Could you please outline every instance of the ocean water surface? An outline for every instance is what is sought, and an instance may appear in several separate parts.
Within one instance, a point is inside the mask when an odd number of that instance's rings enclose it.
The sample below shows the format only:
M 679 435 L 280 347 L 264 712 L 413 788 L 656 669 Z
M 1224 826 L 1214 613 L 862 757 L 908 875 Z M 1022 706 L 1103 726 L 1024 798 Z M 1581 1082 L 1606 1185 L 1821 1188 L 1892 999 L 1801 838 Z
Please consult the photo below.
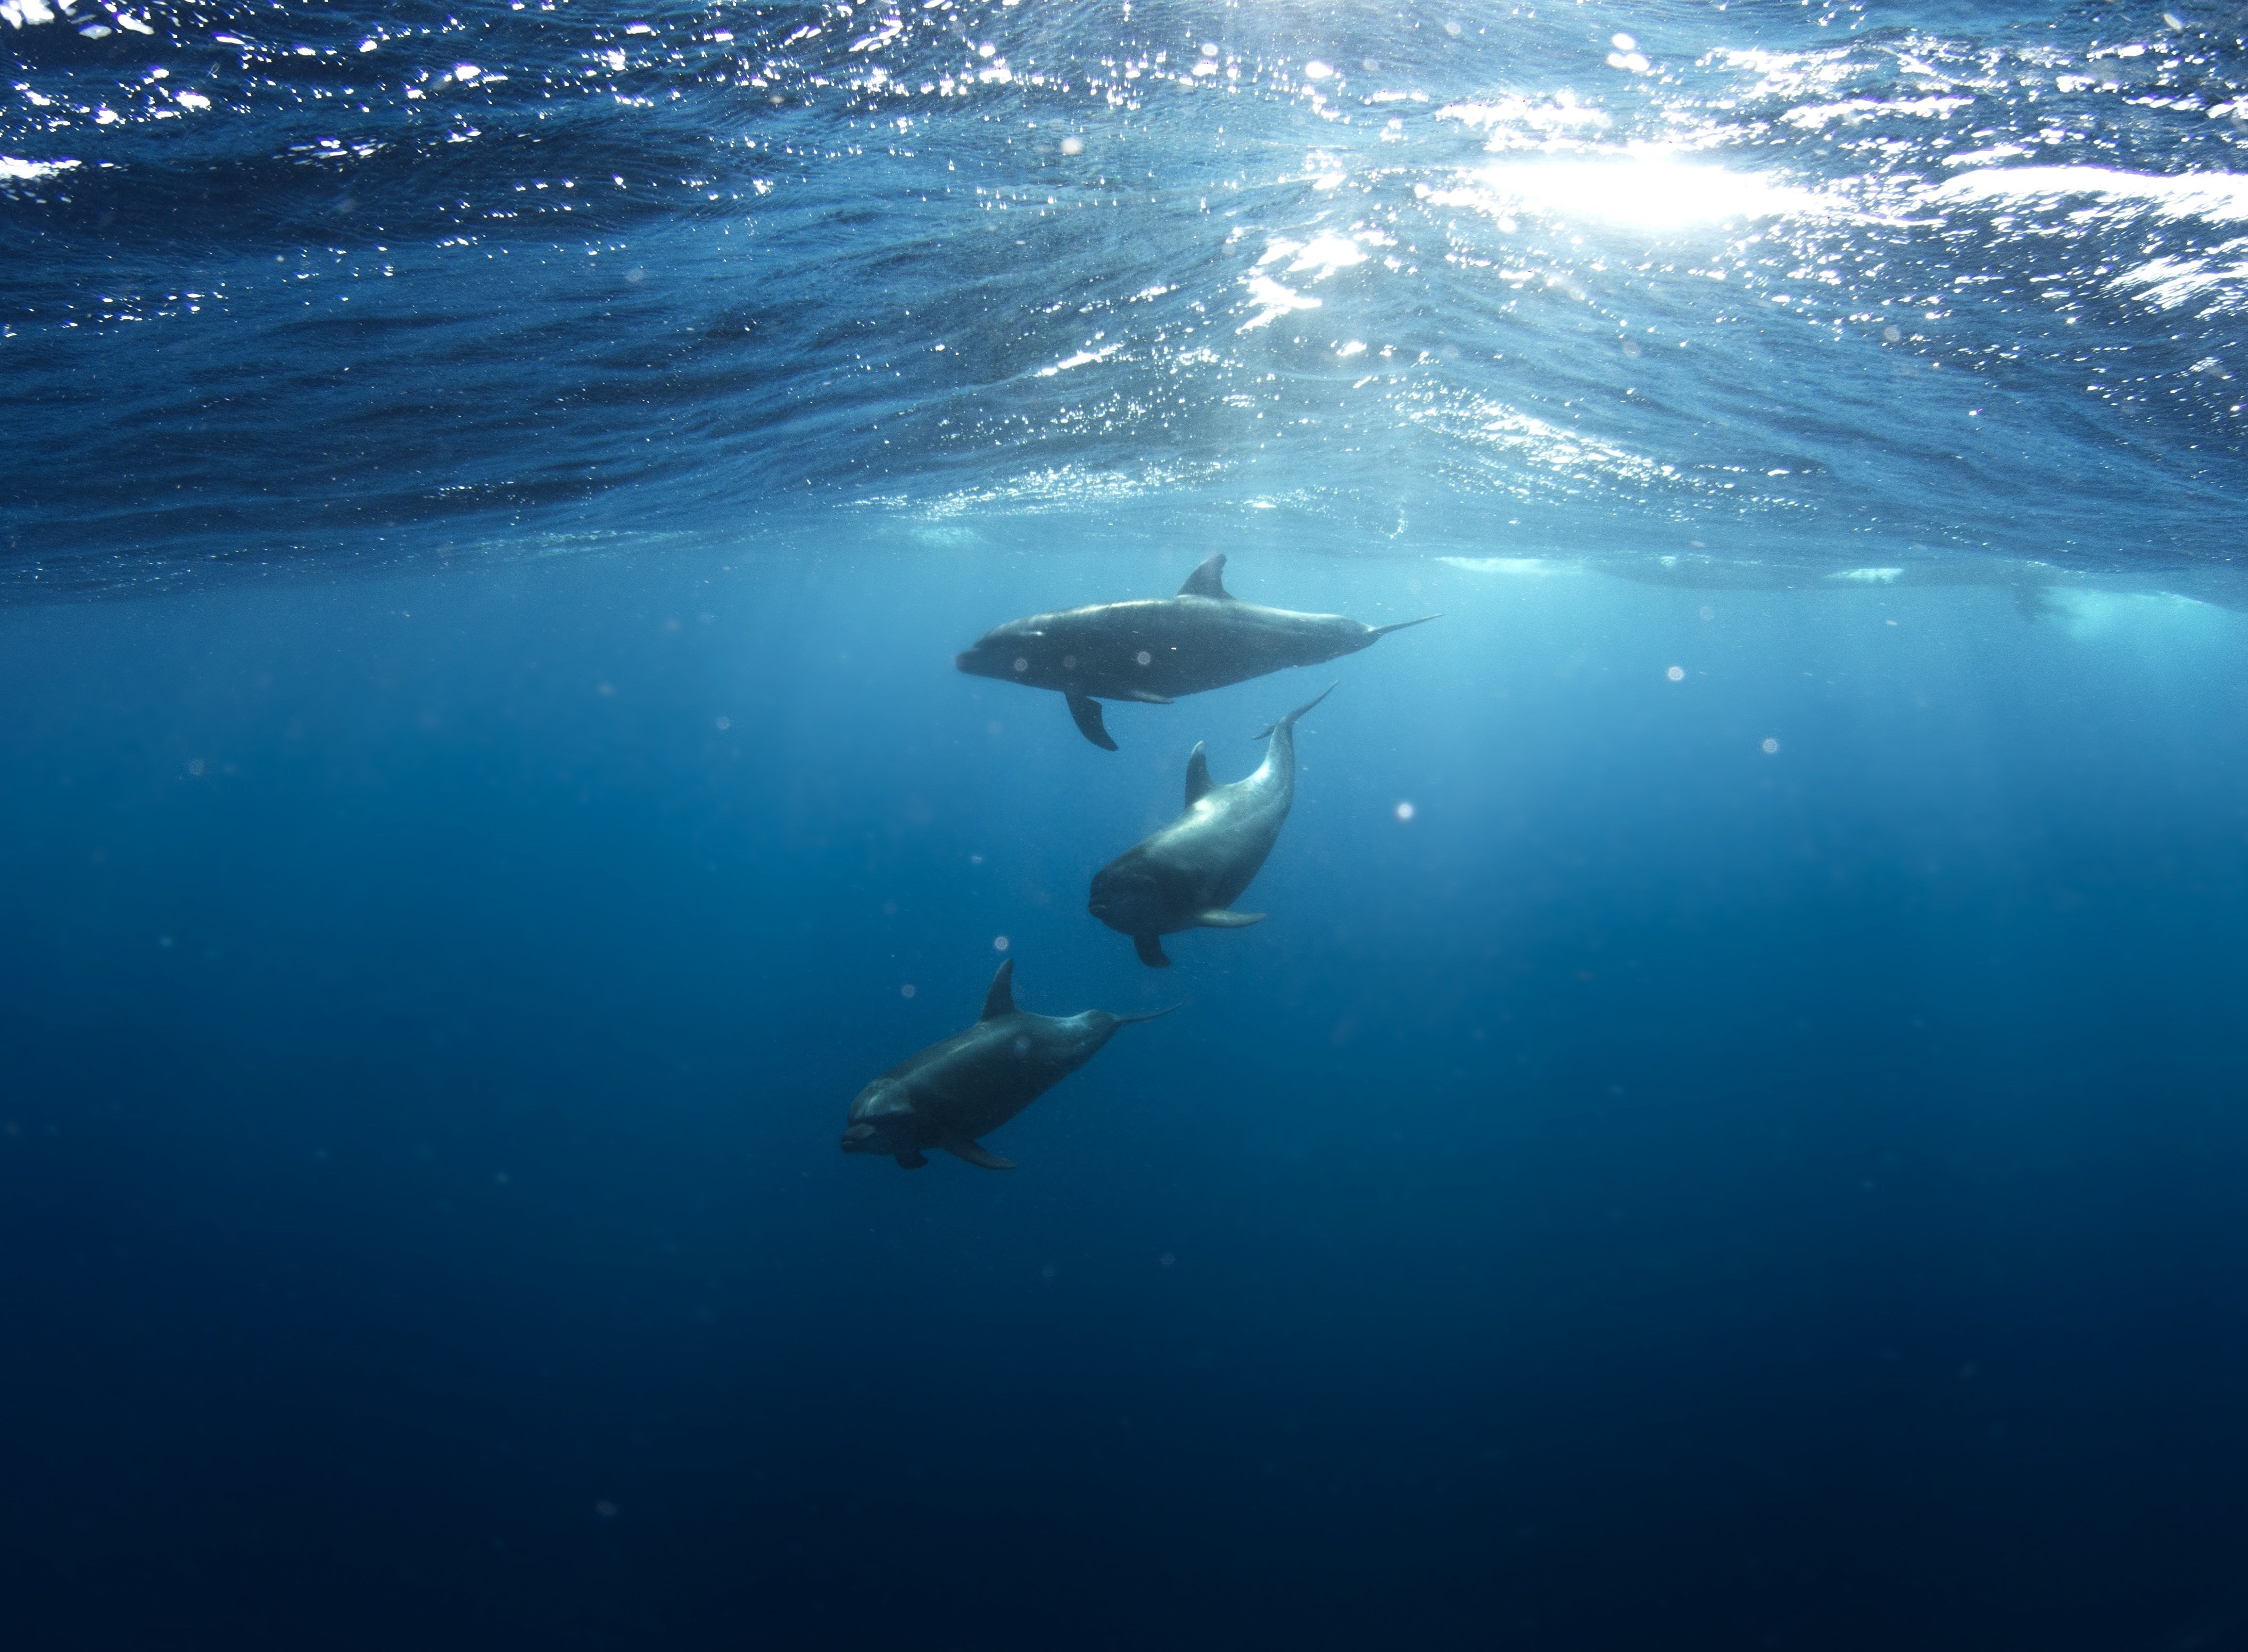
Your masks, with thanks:
M 2247 503 L 2248 41 L 2237 10 L 2053 5 L 1065 3 L 434 7 L 0 0 L 0 1633 L 25 1648 L 1411 1646 L 2213 1649 L 2248 1645 L 2248 583 L 2236 554 Z M 1005 619 L 1171 591 L 1217 551 L 1242 600 L 1418 627 L 1335 663 L 1107 714 L 1115 753 L 1082 739 L 1058 696 L 958 673 L 952 655 Z M 1028 1010 L 1160 1010 L 987 1141 L 1014 1170 L 839 1154 L 846 1107 L 869 1078 L 970 1022 L 1004 960 Z M 1093 872 L 1174 813 L 1196 743 L 1226 782 L 1259 761 L 1256 731 L 1336 682 L 1301 726 L 1296 806 L 1234 929 L 1171 936 L 1162 972 L 1085 910 Z

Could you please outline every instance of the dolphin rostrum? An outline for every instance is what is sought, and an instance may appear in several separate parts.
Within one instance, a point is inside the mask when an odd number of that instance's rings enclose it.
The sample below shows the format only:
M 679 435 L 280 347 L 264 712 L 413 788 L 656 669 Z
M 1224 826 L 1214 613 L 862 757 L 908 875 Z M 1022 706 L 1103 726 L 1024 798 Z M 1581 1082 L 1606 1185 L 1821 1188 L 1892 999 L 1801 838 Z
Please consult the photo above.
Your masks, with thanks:
M 1242 928 L 1261 922 L 1264 915 L 1230 910 L 1265 861 L 1292 806 L 1295 778 L 1294 724 L 1333 690 L 1332 686 L 1320 696 L 1263 731 L 1270 744 L 1263 763 L 1251 775 L 1236 783 L 1217 785 L 1211 780 L 1203 744 L 1198 743 L 1188 760 L 1183 813 L 1101 869 L 1094 877 L 1087 909 L 1105 924 L 1132 937 L 1140 959 L 1151 967 L 1167 967 L 1170 961 L 1162 949 L 1160 936 L 1197 928 Z
M 929 1149 L 942 1148 L 972 1164 L 992 1169 L 1013 1169 L 1013 1162 L 984 1148 L 976 1138 L 1003 1125 L 1100 1051 L 1121 1025 L 1155 1018 L 1170 1010 L 1119 1015 L 1095 1008 L 1066 1018 L 1045 1017 L 1017 1010 L 1011 993 L 1012 959 L 1001 963 L 987 994 L 981 1017 L 974 1025 L 908 1058 L 867 1086 L 853 1102 L 840 1144 L 844 1152 L 892 1155 L 902 1169 L 922 1168 Z
M 958 670 L 1063 693 L 1079 730 L 1098 747 L 1117 750 L 1104 724 L 1100 699 L 1169 704 L 1175 696 L 1220 688 L 1289 667 L 1316 664 L 1366 648 L 1384 635 L 1440 615 L 1375 627 L 1343 616 L 1286 611 L 1240 601 L 1224 589 L 1222 578 L 1227 555 L 1219 552 L 1201 563 L 1173 598 L 1110 603 L 1027 617 L 997 627 L 956 659 Z

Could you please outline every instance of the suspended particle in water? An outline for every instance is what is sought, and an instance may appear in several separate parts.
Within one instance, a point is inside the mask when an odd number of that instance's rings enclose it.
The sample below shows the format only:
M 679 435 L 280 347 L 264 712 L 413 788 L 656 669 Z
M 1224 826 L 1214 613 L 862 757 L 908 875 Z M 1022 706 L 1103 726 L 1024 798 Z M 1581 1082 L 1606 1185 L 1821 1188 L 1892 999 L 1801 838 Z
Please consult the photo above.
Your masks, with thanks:
M 1416 812 L 1414 804 L 1409 801 L 1401 801 L 1395 805 L 1395 813 L 1396 819 L 1402 822 L 1409 822 L 1414 819 Z
M 909 1000 L 915 997 L 916 993 L 916 986 L 913 984 L 905 984 L 901 986 L 901 997 Z
M 1704 621 L 1713 620 L 1715 617 L 1715 609 L 1711 607 L 1704 604 L 1698 611 L 1698 617 Z
M 715 727 L 722 732 L 730 730 L 732 725 L 730 717 L 721 715 L 715 718 Z
M 1152 656 L 1150 652 L 1143 649 L 1138 652 L 1135 656 L 1136 662 L 1144 668 L 1151 663 Z
M 1767 737 L 1761 742 L 1761 751 L 1767 755 L 1776 754 L 1779 750 L 1779 743 L 1776 738 Z
M 1683 682 L 1686 674 L 1682 666 L 1676 665 L 1669 666 L 1665 674 L 1669 681 L 1675 682 Z
M 1075 136 L 1064 138 L 1059 147 L 1062 154 L 1068 156 L 1073 156 L 1082 154 L 1084 147 L 1083 140 Z
M 1004 954 L 1010 949 L 1011 942 L 1009 936 L 1003 934 L 994 936 L 992 944 L 995 950 Z
M 1012 668 L 1018 674 L 1027 672 L 1029 662 L 1026 657 L 1018 656 L 1012 661 Z

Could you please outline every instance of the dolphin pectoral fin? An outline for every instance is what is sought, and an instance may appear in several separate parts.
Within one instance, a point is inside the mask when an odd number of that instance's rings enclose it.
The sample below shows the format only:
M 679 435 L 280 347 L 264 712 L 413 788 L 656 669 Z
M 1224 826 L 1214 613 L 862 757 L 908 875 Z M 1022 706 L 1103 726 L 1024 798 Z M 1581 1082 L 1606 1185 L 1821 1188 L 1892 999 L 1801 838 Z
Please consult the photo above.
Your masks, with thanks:
M 1197 596 L 1218 600 L 1231 600 L 1230 593 L 1223 586 L 1223 575 L 1227 554 L 1222 552 L 1212 555 L 1197 566 L 1181 587 L 1178 594 Z
M 900 1168 L 910 1170 L 926 1167 L 929 1162 L 926 1156 L 917 1150 L 908 1149 L 895 1155 L 895 1160 Z
M 1392 633 L 1428 622 L 1443 617 L 1441 614 L 1426 616 L 1418 619 L 1398 622 L 1371 628 L 1372 638 L 1378 638 Z
M 968 1162 L 987 1169 L 1004 1170 L 1017 1168 L 1014 1162 L 992 1153 L 974 1141 L 963 1139 L 941 1144 L 946 1151 Z
M 1212 909 L 1199 914 L 1196 922 L 1201 927 L 1217 929 L 1240 929 L 1252 926 L 1264 921 L 1267 915 L 1264 913 L 1242 913 L 1223 909 Z
M 1213 787 L 1204 744 L 1198 742 L 1189 757 L 1185 780 L 1185 806 L 1190 809 Z
M 1144 935 L 1133 937 L 1136 952 L 1141 961 L 1150 968 L 1169 968 L 1172 961 L 1163 953 L 1160 936 Z
M 1100 705 L 1087 696 L 1070 692 L 1066 697 L 1070 713 L 1079 730 L 1089 742 L 1111 752 L 1119 749 L 1106 730 Z

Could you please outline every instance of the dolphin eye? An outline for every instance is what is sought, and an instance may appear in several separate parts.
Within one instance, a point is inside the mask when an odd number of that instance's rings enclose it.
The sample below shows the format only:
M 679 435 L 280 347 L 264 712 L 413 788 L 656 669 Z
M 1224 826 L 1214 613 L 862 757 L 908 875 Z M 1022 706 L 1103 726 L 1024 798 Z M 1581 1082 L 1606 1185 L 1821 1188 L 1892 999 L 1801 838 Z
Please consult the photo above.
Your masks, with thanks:
M 1017 656 L 1012 662 L 1012 668 L 1018 673 L 1023 673 L 1027 671 L 1029 663 L 1026 657 Z

